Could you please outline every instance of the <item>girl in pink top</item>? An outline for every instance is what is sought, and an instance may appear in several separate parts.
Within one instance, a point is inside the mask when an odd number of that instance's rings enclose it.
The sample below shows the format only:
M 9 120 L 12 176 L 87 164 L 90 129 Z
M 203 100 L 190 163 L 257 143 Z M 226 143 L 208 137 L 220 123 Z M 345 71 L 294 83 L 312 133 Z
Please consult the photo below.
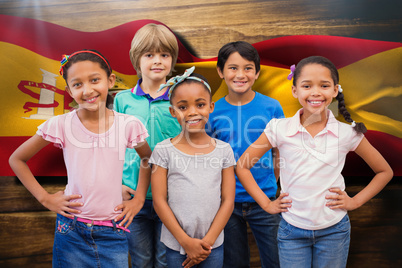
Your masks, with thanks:
M 331 61 L 323 57 L 313 56 L 300 61 L 296 67 L 292 66 L 290 80 L 293 75 L 292 95 L 298 99 L 302 107 L 292 118 L 274 119 L 269 122 L 264 132 L 244 153 L 237 162 L 236 172 L 243 186 L 263 209 L 272 214 L 281 213 L 282 217 L 278 232 L 278 248 L 281 267 L 346 267 L 350 238 L 350 225 L 347 211 L 357 209 L 383 189 L 393 176 L 393 172 L 387 162 L 362 134 L 367 130 L 362 123 L 355 123 L 346 109 L 337 69 Z M 261 191 L 250 173 L 250 169 L 264 153 L 274 147 L 279 149 L 281 163 L 280 180 L 282 192 L 277 200 L 272 201 Z M 353 197 L 349 197 L 345 190 L 344 179 L 341 174 L 348 151 L 355 151 L 372 169 L 376 174 L 370 183 L 361 191 Z M 328 107 L 334 98 L 339 102 L 339 111 L 350 125 L 337 121 Z
M 46 208 L 57 213 L 56 228 L 53 252 L 53 267 L 128 267 L 128 245 L 125 231 L 133 218 L 142 207 L 150 181 L 150 170 L 147 164 L 151 151 L 145 139 L 148 135 L 145 126 L 135 117 L 115 112 L 107 108 L 108 90 L 115 84 L 115 77 L 107 60 L 96 50 L 82 50 L 63 57 L 60 73 L 66 81 L 66 90 L 74 99 L 78 105 L 78 110 L 51 118 L 38 127 L 37 133 L 20 146 L 11 156 L 9 160 L 10 165 L 23 184 L 36 198 Z M 51 142 L 62 149 L 68 176 L 68 183 L 65 190 L 53 194 L 49 193 L 38 183 L 26 163 L 31 157 Z M 135 148 L 142 161 L 139 184 L 136 196 L 131 200 L 122 202 L 122 172 L 126 148 Z

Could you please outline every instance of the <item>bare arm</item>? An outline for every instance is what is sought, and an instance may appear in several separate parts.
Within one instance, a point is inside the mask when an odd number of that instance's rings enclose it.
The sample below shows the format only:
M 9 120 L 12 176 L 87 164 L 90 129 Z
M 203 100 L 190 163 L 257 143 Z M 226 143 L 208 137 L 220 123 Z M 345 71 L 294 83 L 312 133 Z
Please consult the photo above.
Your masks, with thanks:
M 286 212 L 291 202 L 289 199 L 283 199 L 289 194 L 283 193 L 281 194 L 278 199 L 272 202 L 271 201 L 260 188 L 256 182 L 250 170 L 268 150 L 272 148 L 272 146 L 267 138 L 265 133 L 262 133 L 260 137 L 246 150 L 240 158 L 237 163 L 236 169 L 236 173 L 239 179 L 243 186 L 246 190 L 261 207 L 270 214 L 274 214 L 282 212 Z
M 366 138 L 363 139 L 355 151 L 370 167 L 376 174 L 368 185 L 352 198 L 347 195 L 346 192 L 342 191 L 338 188 L 330 189 L 331 192 L 336 193 L 333 195 L 329 195 L 325 198 L 334 200 L 327 203 L 327 207 L 328 206 L 333 209 L 340 209 L 353 210 L 360 207 L 373 197 L 380 192 L 393 177 L 393 172 L 390 166 L 378 151 L 370 144 Z
M 75 195 L 65 196 L 63 192 L 61 191 L 54 194 L 49 194 L 38 182 L 35 178 L 27 165 L 27 161 L 43 148 L 50 143 L 37 134 L 36 134 L 25 142 L 13 152 L 9 159 L 9 163 L 15 174 L 23 184 L 41 204 L 50 210 L 60 214 L 66 217 L 71 217 L 73 216 L 65 212 L 74 213 L 80 213 L 80 211 L 70 207 L 78 207 L 83 205 L 82 203 L 74 202 L 70 202 L 71 199 L 77 199 L 82 197 L 79 195 Z
M 116 222 L 117 221 L 124 217 L 123 221 L 119 225 L 127 227 L 131 224 L 134 217 L 140 211 L 143 206 L 145 202 L 146 196 L 150 183 L 151 169 L 148 164 L 148 161 L 152 153 L 152 152 L 147 142 L 145 141 L 137 146 L 135 149 L 141 160 L 140 165 L 139 175 L 137 188 L 133 199 L 127 201 L 123 201 L 123 204 L 119 205 L 116 209 L 117 210 L 123 209 L 123 212 L 116 218 Z

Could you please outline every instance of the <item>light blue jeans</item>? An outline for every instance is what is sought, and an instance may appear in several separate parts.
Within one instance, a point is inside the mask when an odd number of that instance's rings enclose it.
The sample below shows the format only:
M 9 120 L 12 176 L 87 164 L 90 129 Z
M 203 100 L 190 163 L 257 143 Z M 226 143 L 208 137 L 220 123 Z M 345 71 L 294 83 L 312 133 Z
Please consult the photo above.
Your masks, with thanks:
M 224 229 L 224 268 L 237 268 L 250 267 L 250 252 L 247 234 L 247 223 L 248 223 L 256 241 L 260 256 L 261 264 L 263 268 L 268 267 L 279 267 L 279 261 L 277 243 L 277 235 L 280 218 L 278 214 L 273 215 L 266 212 L 255 202 L 250 203 L 246 202 L 240 203 L 236 202 L 233 213 Z M 273 197 L 271 200 L 275 200 Z
M 152 200 L 146 200 L 143 207 L 140 211 L 134 218 L 132 224 L 127 228 L 132 232 L 127 234 L 129 249 L 131 260 L 132 268 L 163 268 L 167 267 L 166 258 L 166 247 L 160 240 L 162 223 L 154 209 Z
M 222 268 L 223 262 L 223 245 L 222 245 L 218 247 L 213 249 L 212 250 L 209 256 L 202 262 L 197 265 L 191 267 L 194 268 Z M 186 255 L 179 254 L 181 253 L 168 248 L 166 250 L 166 257 L 168 265 L 168 267 L 177 268 L 183 267 L 182 264 L 186 259 Z
M 288 223 L 282 219 L 279 226 L 278 235 L 278 243 L 280 263 L 281 267 L 292 268 L 292 267 L 303 268 L 319 267 L 337 268 L 346 267 L 347 260 L 350 241 L 350 222 L 347 214 L 341 221 L 334 225 L 324 229 L 318 230 L 307 230 L 298 228 Z
M 58 214 L 56 220 L 55 236 L 53 250 L 53 267 L 79 268 L 90 267 L 128 267 L 128 246 L 126 232 L 115 227 L 95 226 L 97 225 L 88 226 L 84 223 L 76 221 L 76 219 L 70 219 Z

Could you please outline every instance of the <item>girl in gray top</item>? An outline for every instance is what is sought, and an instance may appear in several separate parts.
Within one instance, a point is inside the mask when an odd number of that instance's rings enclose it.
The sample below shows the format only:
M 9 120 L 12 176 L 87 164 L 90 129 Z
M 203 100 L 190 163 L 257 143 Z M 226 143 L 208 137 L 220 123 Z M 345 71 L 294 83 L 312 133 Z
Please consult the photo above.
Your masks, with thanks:
M 211 100 L 211 90 L 204 77 L 192 73 L 195 67 L 191 67 L 181 76 L 174 77 L 160 88 L 169 86 L 170 103 L 171 103 L 170 111 L 173 117 L 177 118 L 182 128 L 181 133 L 176 137 L 162 141 L 155 148 L 149 161 L 153 166 L 153 173 L 151 178 L 153 199 L 155 209 L 163 223 L 161 240 L 167 247 L 166 257 L 169 267 L 218 267 L 223 267 L 223 230 L 233 210 L 235 191 L 234 169 L 235 161 L 232 149 L 229 144 L 209 137 L 205 131 L 205 125 L 208 120 L 209 115 L 213 110 L 214 104 Z

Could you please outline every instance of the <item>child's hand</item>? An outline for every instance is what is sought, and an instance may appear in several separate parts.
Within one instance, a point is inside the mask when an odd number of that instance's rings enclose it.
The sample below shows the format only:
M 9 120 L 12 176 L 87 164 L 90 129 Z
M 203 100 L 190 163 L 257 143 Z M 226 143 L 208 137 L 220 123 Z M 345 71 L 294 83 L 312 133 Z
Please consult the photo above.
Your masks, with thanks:
M 70 202 L 70 200 L 78 199 L 81 198 L 81 195 L 64 195 L 64 191 L 59 191 L 58 193 L 52 194 L 47 195 L 41 203 L 47 208 L 52 211 L 69 218 L 73 218 L 74 216 L 69 213 L 72 213 L 77 214 L 81 213 L 81 211 L 73 208 L 74 207 L 79 207 L 83 206 L 83 203 L 79 202 Z
M 326 204 L 330 209 L 338 209 L 353 210 L 357 208 L 359 206 L 354 202 L 353 198 L 349 197 L 347 193 L 338 188 L 332 188 L 328 190 L 333 193 L 335 194 L 326 195 L 326 197 L 325 198 L 329 200 Z
M 145 200 L 141 200 L 138 198 L 134 197 L 134 198 L 128 201 L 123 201 L 123 203 L 116 207 L 114 211 L 123 210 L 121 214 L 118 215 L 115 219 L 115 221 L 120 221 L 118 220 L 124 219 L 119 224 L 119 226 L 124 226 L 126 229 L 131 224 L 133 219 L 138 212 L 140 211 L 144 204 Z
M 183 246 L 187 254 L 187 258 L 182 264 L 185 268 L 189 268 L 203 261 L 208 257 L 211 252 L 212 247 L 209 244 L 202 240 L 194 238 L 189 238 L 188 242 L 184 245 Z
M 129 187 L 124 185 L 122 185 L 122 191 L 123 201 L 127 201 L 131 199 L 133 194 L 134 196 L 136 192 L 136 191 Z
M 286 212 L 289 210 L 287 209 L 291 207 L 292 200 L 288 199 L 284 199 L 290 194 L 286 193 L 281 193 L 279 197 L 275 200 L 268 203 L 263 209 L 266 211 L 271 214 L 277 214 L 282 212 Z

